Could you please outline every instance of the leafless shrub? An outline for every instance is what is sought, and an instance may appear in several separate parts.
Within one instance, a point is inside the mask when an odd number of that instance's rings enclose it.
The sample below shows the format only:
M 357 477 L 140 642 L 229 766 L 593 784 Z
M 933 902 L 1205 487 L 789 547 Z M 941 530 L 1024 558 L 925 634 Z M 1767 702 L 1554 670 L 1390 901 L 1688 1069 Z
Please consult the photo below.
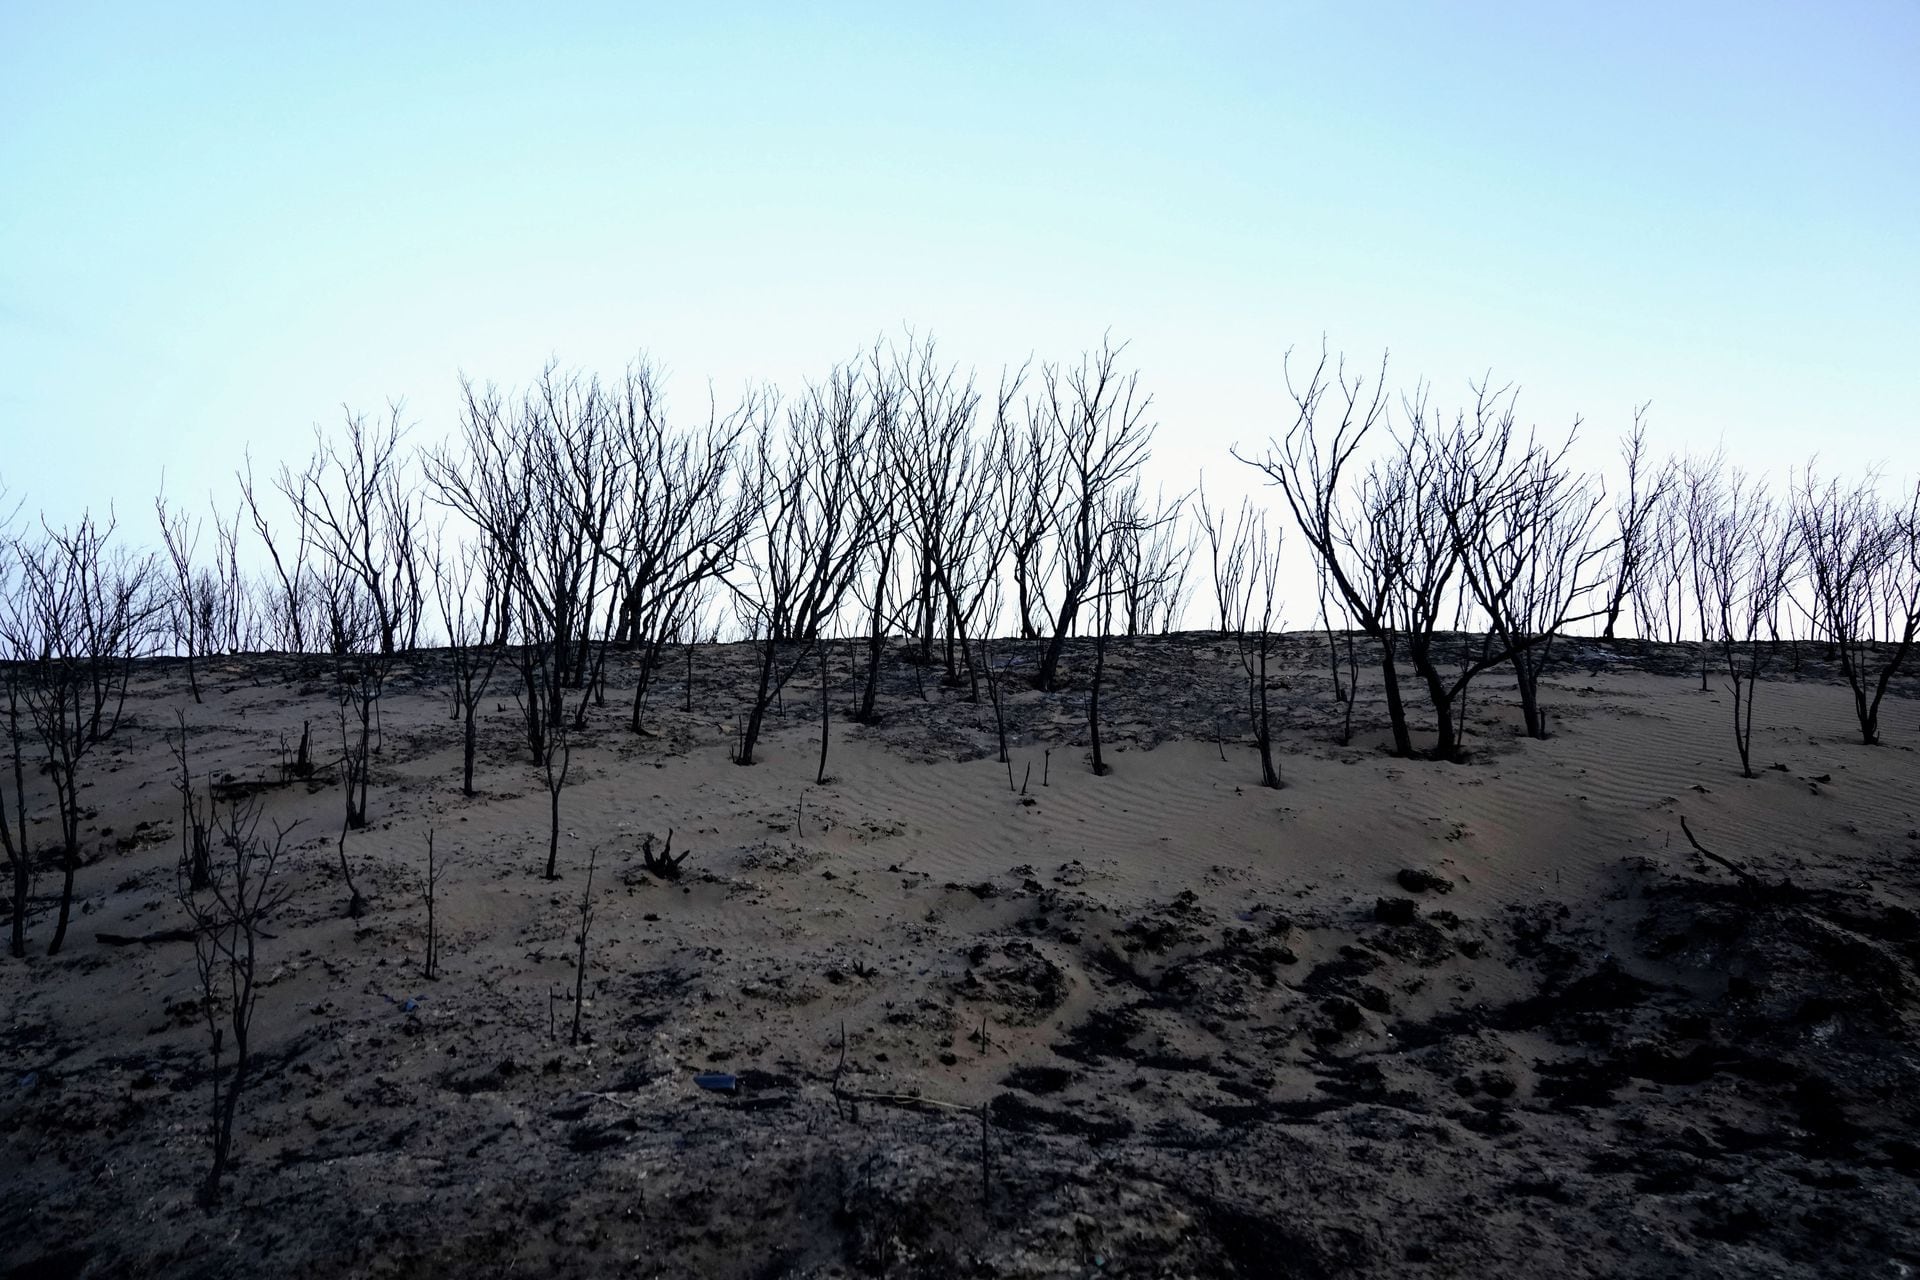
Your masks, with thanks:
M 25 927 L 34 871 L 32 847 L 29 841 L 25 784 L 24 743 L 20 722 L 21 690 L 18 668 L 12 659 L 0 664 L 0 693 L 5 697 L 5 738 L 8 750 L 13 791 L 12 810 L 9 815 L 5 788 L 6 779 L 0 777 L 0 848 L 7 857 L 11 888 L 9 953 L 18 959 L 26 955 Z
M 176 710 L 177 740 L 169 734 L 169 744 L 180 769 L 175 788 L 180 797 L 180 830 L 181 846 L 180 863 L 187 886 L 196 893 L 209 887 L 212 876 L 209 809 L 212 803 L 211 795 L 207 797 L 207 808 L 203 808 L 201 798 L 195 789 L 189 757 L 188 725 L 184 711 Z
M 1437 739 L 1428 756 L 1442 761 L 1458 758 L 1461 719 L 1455 719 L 1472 679 L 1509 656 L 1485 644 L 1463 652 L 1450 669 L 1442 635 L 1463 621 L 1459 577 L 1468 539 L 1460 527 L 1476 484 L 1497 488 L 1508 464 L 1514 428 L 1513 389 L 1493 387 L 1484 381 L 1474 386 L 1475 402 L 1472 412 L 1459 411 L 1447 425 L 1422 386 L 1402 402 L 1404 423 L 1389 456 L 1370 468 L 1362 492 L 1370 526 L 1378 530 L 1377 549 L 1385 553 L 1384 575 L 1390 610 L 1399 618 L 1410 662 L 1424 685 L 1434 713 Z
M 26 955 L 25 925 L 34 872 L 33 850 L 30 843 L 25 780 L 27 740 L 21 724 L 28 652 L 19 646 L 26 631 L 25 621 L 17 615 L 23 604 L 18 563 L 14 555 L 12 537 L 13 511 L 0 512 L 0 695 L 5 701 L 4 741 L 7 747 L 13 793 L 10 812 L 5 788 L 8 778 L 0 777 L 0 848 L 7 858 L 11 890 L 9 951 L 17 959 Z
M 869 484 L 876 405 L 871 389 L 859 368 L 843 365 L 786 412 L 784 436 L 774 437 L 772 403 L 761 406 L 753 484 L 761 499 L 747 545 L 745 581 L 734 585 L 742 624 L 759 649 L 757 680 L 733 758 L 737 764 L 752 765 L 767 713 L 786 684 L 809 657 L 846 596 L 870 537 L 858 496 Z
M 924 669 L 933 663 L 936 635 L 943 612 L 951 619 L 945 576 L 956 560 L 954 540 L 963 534 L 959 523 L 968 513 L 969 484 L 977 472 L 972 428 L 980 397 L 971 374 L 939 361 L 934 340 L 909 337 L 906 348 L 892 352 L 890 365 L 883 365 L 878 353 L 872 362 L 877 408 L 875 442 L 879 459 L 866 495 L 875 587 L 869 602 L 870 658 L 878 658 L 876 638 L 889 620 L 884 589 L 896 546 L 904 533 L 908 542 L 907 585 L 897 613 L 907 616 L 915 663 Z M 873 660 L 867 685 L 870 697 L 875 686 L 878 664 Z M 863 703 L 862 713 L 870 719 L 872 710 Z
M 584 1000 L 584 981 L 588 957 L 589 935 L 594 916 L 592 897 L 593 879 L 597 861 L 597 846 L 590 848 L 590 856 L 579 909 L 579 926 L 575 992 L 571 1036 L 571 1045 L 578 1046 L 582 1039 L 582 1020 Z
M 214 540 L 211 569 L 202 569 L 196 577 L 200 605 L 204 612 L 198 627 L 208 653 L 238 653 L 258 651 L 263 645 L 263 626 L 258 603 L 240 558 L 240 513 L 237 509 L 230 518 L 223 518 L 217 506 L 212 512 Z
M 1115 500 L 1132 482 L 1148 458 L 1155 425 L 1146 417 L 1152 398 L 1140 389 L 1138 373 L 1122 373 L 1118 362 L 1125 349 L 1105 342 L 1073 367 L 1045 366 L 1040 374 L 1041 389 L 1028 408 L 1033 433 L 1048 435 L 1056 442 L 1047 452 L 1057 460 L 1058 497 L 1048 507 L 1049 533 L 1057 576 L 1046 641 L 1033 676 L 1035 688 L 1053 689 L 1066 643 L 1106 563 L 1117 526 L 1127 515 Z
M 1140 575 L 1149 572 L 1172 572 L 1167 565 L 1147 569 L 1130 557 L 1142 543 L 1158 537 L 1159 527 L 1173 523 L 1178 517 L 1178 505 L 1145 513 L 1139 508 L 1136 488 L 1107 490 L 1092 525 L 1093 575 L 1085 586 L 1082 603 L 1091 613 L 1094 655 L 1087 702 L 1091 765 L 1096 777 L 1111 772 L 1104 759 L 1100 731 L 1100 700 L 1103 689 L 1109 638 L 1115 633 L 1115 608 L 1125 605 L 1130 590 L 1154 589 L 1144 585 Z
M 406 475 L 408 456 L 400 450 L 402 405 L 392 403 L 385 424 L 375 424 L 362 414 L 347 413 L 338 443 L 316 429 L 316 449 L 305 469 L 297 474 L 284 465 L 275 483 L 300 515 L 302 538 L 331 572 L 331 628 L 335 653 L 362 647 L 362 630 L 371 630 L 364 646 L 385 655 L 416 646 L 425 604 L 423 550 L 418 536 L 425 531 L 421 502 Z
M 1114 576 L 1125 636 L 1133 637 L 1169 633 L 1184 609 L 1190 594 L 1189 579 L 1194 549 L 1193 534 L 1184 521 L 1186 497 L 1169 499 L 1159 493 L 1148 506 L 1139 480 L 1124 490 L 1115 527 Z
M 1734 736 L 1744 778 L 1754 778 L 1751 760 L 1754 696 L 1765 667 L 1766 649 L 1760 641 L 1794 573 L 1797 549 L 1791 521 L 1771 502 L 1763 486 L 1734 467 L 1716 497 L 1715 517 L 1703 529 L 1702 558 L 1713 604 L 1717 643 L 1730 680 Z
M 1024 366 L 1002 372 L 994 402 L 994 418 L 985 435 L 972 437 L 967 445 L 967 455 L 955 478 L 957 496 L 949 509 L 944 557 L 936 564 L 936 587 L 946 601 L 949 673 L 956 647 L 968 666 L 968 699 L 978 702 L 980 671 L 972 664 L 971 638 L 990 633 L 1001 608 L 1003 576 L 1007 553 L 1007 531 L 996 515 L 1001 493 L 1015 479 L 1005 469 L 1007 452 L 1002 443 L 1012 426 L 1015 404 L 1025 383 L 1028 369 Z
M 1364 440 L 1389 417 L 1383 377 L 1350 376 L 1323 352 L 1311 375 L 1298 383 L 1287 370 L 1295 422 L 1261 457 L 1234 456 L 1259 468 L 1282 492 L 1323 577 L 1323 594 L 1378 644 L 1395 753 L 1409 754 L 1413 746 L 1399 687 L 1398 660 L 1403 652 L 1424 685 L 1435 716 L 1434 759 L 1458 756 L 1469 687 L 1479 673 L 1511 661 L 1520 684 L 1528 732 L 1545 733 L 1537 704 L 1537 679 L 1555 633 L 1586 615 L 1579 610 L 1596 586 L 1598 485 L 1565 465 L 1565 449 L 1547 450 L 1517 433 L 1514 388 L 1477 383 L 1471 408 L 1444 419 L 1423 385 L 1401 399 L 1402 423 L 1383 454 L 1361 468 L 1357 455 Z M 1484 626 L 1479 638 L 1461 647 L 1445 637 Z M 1322 616 L 1334 646 L 1328 600 L 1323 597 Z M 1339 412 L 1338 424 L 1323 430 L 1330 406 Z M 1220 560 L 1217 526 L 1210 542 Z M 1335 686 L 1339 687 L 1338 653 L 1334 647 Z
M 1646 404 L 1635 408 L 1632 428 L 1622 443 L 1621 454 L 1625 467 L 1625 492 L 1615 507 L 1616 530 L 1604 609 L 1603 638 L 1615 638 L 1617 625 L 1629 598 L 1638 603 L 1649 559 L 1657 552 L 1654 536 L 1658 516 L 1665 510 L 1677 481 L 1677 465 L 1671 458 L 1657 465 L 1649 458 L 1646 431 Z M 1643 632 L 1649 628 L 1650 620 L 1643 614 L 1638 619 Z
M 984 670 L 995 720 L 998 748 L 998 762 L 1009 766 L 1009 775 L 1011 783 L 1011 769 L 1004 712 L 1001 699 L 999 671 L 994 665 L 988 640 L 982 639 L 980 643 L 980 667 Z
M 1228 521 L 1225 512 L 1215 510 L 1207 498 L 1203 480 L 1197 496 L 1201 532 L 1207 548 L 1215 619 L 1218 631 L 1224 636 L 1230 634 L 1241 584 L 1245 577 L 1246 544 L 1237 534 L 1237 527 Z M 1238 519 L 1243 525 L 1253 508 L 1252 500 L 1244 500 Z
M 1277 787 L 1282 784 L 1273 757 L 1269 666 L 1276 642 L 1280 533 L 1268 529 L 1265 512 L 1245 499 L 1233 524 L 1207 502 L 1203 488 L 1199 500 L 1201 530 L 1208 548 L 1213 592 L 1222 634 L 1233 639 L 1247 682 L 1248 717 L 1262 765 L 1262 786 Z
M 1662 500 L 1652 507 L 1645 530 L 1644 559 L 1632 587 L 1636 622 L 1643 638 L 1677 644 L 1684 637 L 1684 588 L 1686 557 L 1686 529 L 1675 477 Z
M 1350 745 L 1354 713 L 1358 698 L 1359 663 L 1352 619 L 1343 600 L 1334 597 L 1329 588 L 1329 579 L 1325 564 L 1316 562 L 1315 569 L 1318 611 L 1327 640 L 1334 698 L 1341 708 L 1341 728 L 1338 741 L 1341 746 Z M 1333 617 L 1334 609 L 1339 609 L 1341 625 L 1336 633 Z
M 503 650 L 488 630 L 488 621 L 497 614 L 497 602 L 502 589 L 497 564 L 486 557 L 480 547 L 464 546 L 449 553 L 437 551 L 432 560 L 435 597 L 440 609 L 449 650 L 449 693 L 454 715 L 462 724 L 462 794 L 471 798 L 475 793 L 473 781 L 477 746 L 477 708 L 488 692 Z
M 891 447 L 875 490 L 872 513 L 877 546 L 885 543 L 891 522 L 900 520 L 909 546 L 899 615 L 910 635 L 916 673 L 933 668 L 937 643 L 946 686 L 958 687 L 964 678 L 969 700 L 978 701 L 980 677 L 972 641 L 992 623 L 1010 530 L 1008 515 L 1015 507 L 1012 440 L 1013 412 L 1028 371 L 1023 367 L 1001 373 L 992 422 L 983 430 L 979 424 L 983 395 L 973 374 L 939 360 L 932 338 L 911 338 L 904 351 L 895 350 L 888 379 L 897 405 L 897 429 L 887 434 Z M 869 614 L 869 670 L 861 715 L 871 720 L 882 634 L 894 617 L 877 608 Z M 1022 583 L 1032 587 L 1031 568 L 1045 530 L 1036 524 L 1020 567 Z M 1039 520 L 1041 508 L 1029 505 L 1024 517 Z
M 1272 439 L 1258 457 L 1234 452 L 1236 459 L 1260 470 L 1282 493 L 1295 524 L 1353 622 L 1380 645 L 1382 679 L 1395 755 L 1409 756 L 1414 752 L 1398 674 L 1404 639 L 1396 607 L 1399 564 L 1393 516 L 1406 491 L 1396 472 L 1374 473 L 1355 481 L 1356 455 L 1365 441 L 1389 416 L 1384 357 L 1377 375 L 1348 374 L 1344 357 L 1332 362 L 1324 347 L 1310 374 L 1296 382 L 1290 352 L 1283 367 L 1294 419 L 1284 436 Z M 1330 410 L 1338 412 L 1339 420 L 1329 428 Z
M 311 545 L 300 508 L 294 507 L 295 531 L 291 538 L 276 537 L 255 482 L 250 456 L 236 477 L 254 532 L 267 552 L 273 569 L 273 582 L 263 588 L 260 611 L 263 636 L 277 650 L 305 653 L 325 632 L 315 578 L 307 563 Z
M 1709 690 L 1709 672 L 1714 636 L 1713 592 L 1709 565 L 1709 549 L 1725 504 L 1726 460 L 1718 450 L 1708 456 L 1689 455 L 1680 465 L 1677 495 L 1680 506 L 1680 517 L 1685 534 L 1687 579 L 1690 585 L 1700 645 L 1701 691 Z
M 195 663 L 209 643 L 207 632 L 214 606 L 209 593 L 196 578 L 193 560 L 200 534 L 199 522 L 180 511 L 170 512 L 163 495 L 155 499 L 156 515 L 172 574 L 165 596 L 165 610 L 175 647 L 186 659 L 189 689 L 195 704 L 203 701 Z
M 1231 630 L 1247 681 L 1248 716 L 1261 766 L 1261 784 L 1271 789 L 1282 786 L 1282 777 L 1274 757 L 1274 733 L 1270 693 L 1273 679 L 1269 669 L 1277 639 L 1279 601 L 1278 596 L 1281 538 L 1278 530 L 1269 531 L 1265 515 L 1248 503 L 1242 510 L 1235 536 L 1235 552 L 1243 567 L 1237 591 L 1232 599 Z
M 1053 535 L 1062 482 L 1062 439 L 1030 404 L 1018 423 L 1004 399 L 992 438 L 999 476 L 996 511 L 1014 590 L 1015 619 L 1021 639 L 1039 639 L 1045 611 L 1045 597 L 1052 570 L 1049 541 Z M 1017 396 L 1024 377 L 1011 388 Z
M 156 574 L 157 615 L 164 620 L 171 642 L 170 649 L 186 659 L 189 689 L 196 703 L 203 701 L 199 675 L 200 662 L 215 653 L 241 651 L 259 646 L 259 627 L 238 549 L 238 512 L 231 521 L 222 518 L 217 508 L 213 513 L 213 545 L 207 564 L 199 561 L 202 522 L 182 509 L 168 507 L 164 494 L 156 499 L 155 508 L 169 574 Z
M 621 601 L 612 586 L 617 562 L 611 540 L 626 475 L 621 454 L 622 397 L 595 378 L 548 366 L 515 404 L 495 388 L 465 383 L 459 446 L 429 452 L 422 465 L 438 502 L 466 518 L 480 536 L 486 561 L 496 567 L 500 585 L 496 640 L 505 644 L 516 628 L 520 642 L 508 655 L 520 678 L 529 755 L 537 765 L 546 757 L 546 736 L 567 720 L 566 689 L 582 690 L 572 722 L 584 727 L 587 701 L 597 697 L 606 641 L 617 626 Z
M 693 633 L 703 603 L 716 580 L 733 569 L 758 496 L 740 479 L 742 445 L 751 425 L 747 405 L 722 416 L 710 405 L 706 423 L 692 431 L 670 425 L 651 369 L 642 363 L 630 368 L 614 416 L 624 479 L 606 554 L 611 558 L 618 615 L 613 640 L 637 650 L 640 658 L 630 722 L 631 731 L 641 733 L 643 712 L 664 648 L 680 635 Z
M 345 823 L 351 829 L 362 829 L 368 822 L 368 793 L 374 746 L 374 732 L 392 656 L 379 653 L 339 654 L 337 677 L 337 706 L 342 745 L 342 770 L 345 792 Z
M 265 923 L 289 900 L 290 888 L 274 876 L 290 825 L 276 825 L 270 843 L 259 835 L 260 812 L 256 801 L 242 798 L 214 815 L 216 843 L 221 852 L 205 889 L 195 889 L 183 875 L 177 893 L 192 927 L 204 1015 L 210 1039 L 211 1166 L 198 1194 L 201 1204 L 211 1210 L 222 1200 L 221 1181 L 231 1157 L 238 1106 L 252 1066 L 250 1035 L 258 997 L 259 949 Z M 222 1073 L 222 1060 L 230 1034 L 234 1063 L 230 1076 Z
M 1597 541 L 1602 498 L 1593 479 L 1570 469 L 1565 459 L 1574 439 L 1572 433 L 1558 449 L 1529 442 L 1510 466 L 1499 470 L 1485 456 L 1473 458 L 1460 483 L 1461 502 L 1448 516 L 1460 544 L 1465 580 L 1492 633 L 1487 648 L 1504 656 L 1513 666 L 1526 733 L 1537 740 L 1548 735 L 1547 723 L 1539 702 L 1539 681 L 1557 636 L 1565 627 L 1601 614 L 1611 605 L 1593 599 L 1603 579 L 1599 561 L 1614 544 Z
M 1879 711 L 1888 687 L 1908 659 L 1920 634 L 1920 485 L 1898 504 L 1882 499 L 1870 478 L 1849 488 L 1836 480 L 1822 484 L 1810 466 L 1797 481 L 1795 522 L 1810 584 L 1811 614 L 1817 632 L 1833 646 L 1850 690 L 1863 743 L 1872 746 L 1880 741 Z
M 114 528 L 84 517 L 73 530 L 44 528 L 42 539 L 14 543 L 20 583 L 16 603 L 5 620 L 13 653 L 33 656 L 15 669 L 20 692 L 55 793 L 61 833 L 59 858 L 63 877 L 59 914 L 48 954 L 57 953 L 65 941 L 80 853 L 82 768 L 94 749 L 118 725 L 133 660 L 146 649 L 154 606 L 148 590 L 153 558 L 134 557 L 109 548 Z

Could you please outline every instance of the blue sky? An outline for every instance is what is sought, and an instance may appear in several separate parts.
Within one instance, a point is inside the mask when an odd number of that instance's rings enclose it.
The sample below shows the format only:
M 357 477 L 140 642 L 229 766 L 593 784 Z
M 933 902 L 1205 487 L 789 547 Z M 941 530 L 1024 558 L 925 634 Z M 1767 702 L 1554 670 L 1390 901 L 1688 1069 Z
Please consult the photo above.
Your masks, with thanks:
M 0 10 L 0 482 L 57 518 L 112 500 L 141 530 L 164 467 L 172 494 L 227 493 L 243 447 L 267 463 L 303 453 L 312 423 L 404 396 L 423 437 L 446 431 L 458 372 L 517 383 L 548 359 L 613 370 L 642 350 L 671 371 L 674 402 L 692 408 L 760 377 L 793 383 L 904 323 L 936 332 L 952 355 L 994 371 L 1003 360 L 1072 356 L 1108 331 L 1129 339 L 1163 423 L 1158 468 L 1179 488 L 1198 470 L 1240 484 L 1225 449 L 1284 425 L 1280 352 L 1327 341 L 1454 397 L 1482 370 L 1523 384 L 1522 413 L 1556 427 L 1583 413 L 1595 461 L 1644 399 L 1661 442 L 1676 448 L 1726 443 L 1748 466 L 1786 468 L 1816 449 L 1835 465 L 1915 472 L 1920 324 L 1920 5 L 1807 5 L 719 6 L 194 6 L 3 3 Z

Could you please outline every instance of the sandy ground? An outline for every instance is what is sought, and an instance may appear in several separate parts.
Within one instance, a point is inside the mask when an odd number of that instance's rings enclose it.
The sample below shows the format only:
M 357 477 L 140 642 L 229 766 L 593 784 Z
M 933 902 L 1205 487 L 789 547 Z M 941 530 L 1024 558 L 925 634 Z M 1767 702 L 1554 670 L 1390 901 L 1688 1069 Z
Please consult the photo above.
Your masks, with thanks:
M 329 661 L 267 657 L 218 661 L 198 706 L 177 663 L 141 668 L 125 725 L 94 759 L 79 915 L 65 953 L 44 958 L 55 876 L 37 883 L 30 960 L 1 963 L 0 1264 L 7 1275 L 720 1276 L 1912 1275 L 1920 1261 L 1920 705 L 1909 686 L 1884 712 L 1885 746 L 1858 746 L 1845 691 L 1809 664 L 1759 690 L 1754 780 L 1739 778 L 1725 689 L 1702 692 L 1687 651 L 1574 644 L 1550 684 L 1554 737 L 1520 739 L 1505 680 L 1477 686 L 1464 765 L 1392 759 L 1366 683 L 1354 743 L 1341 748 L 1321 647 L 1288 640 L 1282 791 L 1259 788 L 1237 661 L 1216 636 L 1114 642 L 1108 670 L 1109 777 L 1086 768 L 1083 688 L 1009 692 L 1013 776 L 995 759 L 992 710 L 890 661 L 879 726 L 846 723 L 845 654 L 835 654 L 830 782 L 816 786 L 819 686 L 797 680 L 754 768 L 727 761 L 749 660 L 737 647 L 696 652 L 689 715 L 676 659 L 637 738 L 624 727 L 633 676 L 622 666 L 576 755 L 562 802 L 561 880 L 544 881 L 548 795 L 519 743 L 505 672 L 486 707 L 477 798 L 460 796 L 458 746 L 435 654 L 402 661 L 387 699 L 368 828 L 347 842 L 371 911 L 352 920 L 334 858 L 343 798 L 333 781 L 278 782 L 282 747 L 309 718 L 327 755 L 339 747 Z M 176 928 L 177 803 L 165 740 L 177 707 L 187 714 L 196 769 L 259 787 L 269 820 L 298 821 L 286 873 L 296 896 L 273 926 L 227 1207 L 209 1217 L 191 1199 L 206 1162 L 207 1047 L 190 944 L 100 942 Z M 443 974 L 423 979 L 425 831 L 442 851 Z M 581 891 L 597 848 L 583 1045 L 567 1036 Z M 669 830 L 689 858 L 677 883 L 641 870 L 640 838 Z M 1749 867 L 1754 886 L 1692 854 L 1678 828 L 1684 814 L 1707 846 Z M 705 1070 L 736 1075 L 731 1094 L 695 1086 Z

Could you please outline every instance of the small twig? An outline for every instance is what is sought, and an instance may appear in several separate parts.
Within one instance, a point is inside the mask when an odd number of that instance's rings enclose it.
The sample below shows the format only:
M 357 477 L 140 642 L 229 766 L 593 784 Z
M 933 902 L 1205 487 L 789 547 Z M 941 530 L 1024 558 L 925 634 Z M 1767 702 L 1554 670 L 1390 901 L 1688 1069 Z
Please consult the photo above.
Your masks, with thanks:
M 424 977 L 430 981 L 437 978 L 438 938 L 436 923 L 436 906 L 437 884 L 443 868 L 436 859 L 433 827 L 429 826 L 427 833 L 427 872 L 424 882 L 427 923 L 425 951 Z
M 1743 867 L 1731 860 L 1707 850 L 1698 840 L 1691 831 L 1683 814 L 1680 819 L 1682 830 L 1692 847 L 1704 857 L 1732 872 L 1740 881 L 1745 888 L 1756 890 L 1761 887 L 1761 882 Z
M 990 1147 L 989 1142 L 991 1116 L 989 1103 L 983 1102 L 977 1108 L 981 1124 L 980 1145 L 982 1207 L 983 1215 L 991 1222 L 992 1212 Z
M 636 1100 L 605 1092 L 583 1090 L 576 1093 L 576 1097 L 596 1099 L 612 1103 L 627 1109 L 639 1109 L 642 1104 Z
M 845 1107 L 845 1096 L 841 1087 L 841 1080 L 846 1070 L 847 1040 L 844 1019 L 840 1026 L 840 1057 L 832 1079 L 831 1089 L 835 1102 L 836 1115 L 843 1119 L 847 1118 Z M 854 1116 L 857 1121 L 857 1109 Z
M 593 879 L 597 860 L 597 845 L 591 847 L 586 879 L 579 909 L 580 927 L 571 1035 L 571 1044 L 577 1047 L 581 1043 L 585 971 L 588 959 L 588 938 L 594 915 L 591 896 Z
M 982 1109 L 976 1106 L 954 1103 L 921 1095 L 841 1090 L 837 1096 L 851 1102 L 865 1102 L 914 1108 L 922 1107 L 962 1114 L 973 1114 Z
M 139 935 L 126 935 L 108 932 L 96 933 L 97 942 L 109 946 L 151 945 L 172 942 L 192 942 L 196 936 L 196 930 L 183 928 L 170 928 Z

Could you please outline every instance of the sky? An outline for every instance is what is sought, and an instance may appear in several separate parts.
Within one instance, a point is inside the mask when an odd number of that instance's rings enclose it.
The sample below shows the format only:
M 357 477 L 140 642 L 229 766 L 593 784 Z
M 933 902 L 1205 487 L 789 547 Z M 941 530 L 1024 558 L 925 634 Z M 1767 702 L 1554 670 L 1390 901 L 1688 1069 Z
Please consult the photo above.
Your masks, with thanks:
M 1560 431 L 1582 416 L 1585 457 L 1604 465 L 1641 402 L 1662 448 L 1727 450 L 1747 467 L 1783 472 L 1816 452 L 1830 468 L 1920 471 L 1920 3 L 1035 5 L 129 5 L 0 1 L 0 484 L 55 521 L 112 504 L 146 538 L 153 493 L 228 501 L 243 452 L 266 468 L 306 454 L 314 426 L 403 397 L 420 440 L 450 432 L 458 376 L 523 383 L 546 361 L 613 372 L 642 352 L 668 372 L 671 403 L 694 413 L 760 379 L 792 386 L 908 325 L 992 381 L 1003 362 L 1073 358 L 1108 334 L 1127 342 L 1161 427 L 1154 468 L 1170 489 L 1246 487 L 1252 475 L 1228 456 L 1287 426 L 1282 353 L 1328 345 L 1454 402 L 1482 375 L 1520 384 L 1522 418 Z

